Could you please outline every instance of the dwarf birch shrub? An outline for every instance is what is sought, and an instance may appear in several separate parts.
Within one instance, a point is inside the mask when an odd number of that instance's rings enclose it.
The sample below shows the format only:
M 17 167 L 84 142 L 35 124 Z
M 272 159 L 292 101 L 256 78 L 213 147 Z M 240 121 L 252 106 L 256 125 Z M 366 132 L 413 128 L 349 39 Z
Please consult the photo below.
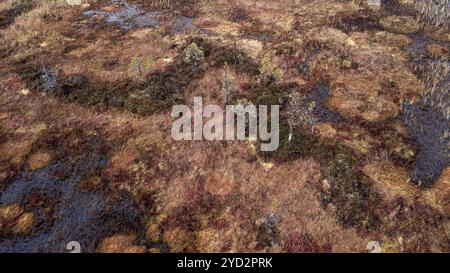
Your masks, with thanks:
M 260 80 L 264 83 L 280 82 L 284 79 L 283 78 L 284 73 L 283 73 L 282 69 L 275 67 L 274 66 L 271 59 L 269 55 L 265 54 L 260 63 L 260 69 L 259 67 L 260 76 Z
M 130 62 L 128 69 L 128 75 L 133 79 L 137 81 L 141 81 L 145 80 L 145 76 L 153 69 L 155 63 L 152 57 L 144 58 L 137 56 L 138 57 L 133 57 Z
M 195 68 L 196 68 L 203 62 L 204 58 L 204 53 L 203 49 L 198 46 L 198 45 L 194 42 L 187 46 L 184 50 L 184 62 L 191 65 Z

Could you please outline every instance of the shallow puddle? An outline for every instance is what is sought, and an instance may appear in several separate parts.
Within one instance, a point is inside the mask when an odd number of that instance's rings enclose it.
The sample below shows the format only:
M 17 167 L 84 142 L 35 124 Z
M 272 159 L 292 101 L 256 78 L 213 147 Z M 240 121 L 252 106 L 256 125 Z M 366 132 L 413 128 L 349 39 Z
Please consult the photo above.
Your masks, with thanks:
M 331 110 L 325 104 L 330 94 L 330 89 L 328 85 L 321 83 L 315 88 L 311 94 L 311 101 L 314 101 L 316 106 L 313 111 L 313 113 L 319 122 L 337 122 L 341 120 L 341 116 L 338 113 Z
M 409 134 L 416 144 L 418 148 L 418 152 L 412 175 L 414 181 L 421 185 L 432 185 L 440 175 L 445 168 L 450 165 L 450 122 L 448 112 L 449 107 L 450 78 L 448 72 L 440 71 L 444 76 L 430 86 L 430 82 L 424 95 L 418 103 L 412 104 L 405 103 L 403 111 L 400 117 L 408 129 Z M 425 82 L 430 77 L 436 79 L 440 77 L 435 69 L 441 67 L 435 64 L 436 60 L 423 60 L 421 64 L 422 69 L 419 73 Z M 433 90 L 428 89 L 433 86 Z
M 414 142 L 418 148 L 415 162 L 412 167 L 411 174 L 413 180 L 417 185 L 430 186 L 437 180 L 444 169 L 450 165 L 450 140 L 449 136 L 450 126 L 450 121 L 446 108 L 450 108 L 448 104 L 448 100 L 450 85 L 450 79 L 447 71 L 445 71 L 445 64 L 442 66 L 436 62 L 449 62 L 431 58 L 428 53 L 426 47 L 431 44 L 436 44 L 449 47 L 450 43 L 436 41 L 426 36 L 422 29 L 420 32 L 408 35 L 411 39 L 412 43 L 402 48 L 410 55 L 411 64 L 415 69 L 418 77 L 425 83 L 426 87 L 419 101 L 413 104 L 405 103 L 404 102 L 400 119 L 406 125 L 410 137 Z M 417 0 L 415 8 L 406 8 L 391 0 L 383 0 L 383 16 L 394 15 L 420 16 L 427 23 L 432 24 L 436 18 L 428 18 L 425 10 L 421 7 L 425 2 Z M 432 8 L 438 8 L 439 3 L 432 3 Z M 422 10 L 414 10 L 418 8 Z M 433 89 L 432 93 L 429 89 Z

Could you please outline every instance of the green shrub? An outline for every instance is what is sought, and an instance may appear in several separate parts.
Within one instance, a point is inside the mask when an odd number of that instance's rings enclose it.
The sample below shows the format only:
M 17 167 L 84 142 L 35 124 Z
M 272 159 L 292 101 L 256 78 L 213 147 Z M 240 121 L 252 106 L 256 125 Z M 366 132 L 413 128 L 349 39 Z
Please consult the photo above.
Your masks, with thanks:
M 144 59 L 141 57 L 133 57 L 130 62 L 128 69 L 128 74 L 132 79 L 141 81 L 145 80 L 145 76 L 153 69 L 154 65 L 154 61 L 152 57 L 147 57 L 149 58 Z
M 274 66 L 270 57 L 267 53 L 261 60 L 259 68 L 260 76 L 261 81 L 264 83 L 275 83 L 282 82 L 283 80 L 284 73 L 283 73 L 282 69 L 275 67 Z
M 203 49 L 200 47 L 194 42 L 187 46 L 184 50 L 184 61 L 185 63 L 193 65 L 194 68 L 198 67 L 198 65 L 202 63 L 204 59 L 205 58 Z

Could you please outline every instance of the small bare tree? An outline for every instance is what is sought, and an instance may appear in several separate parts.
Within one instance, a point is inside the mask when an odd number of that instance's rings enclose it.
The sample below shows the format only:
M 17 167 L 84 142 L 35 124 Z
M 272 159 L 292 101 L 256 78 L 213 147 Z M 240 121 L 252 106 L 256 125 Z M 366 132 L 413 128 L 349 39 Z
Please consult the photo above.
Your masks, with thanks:
M 230 76 L 230 72 L 228 64 L 226 62 L 222 70 L 221 84 L 221 88 L 225 106 L 227 104 L 230 97 L 230 95 L 233 89 L 233 78 L 231 74 Z
M 315 132 L 314 131 L 314 127 L 317 122 L 317 119 L 314 112 L 316 105 L 315 101 L 310 101 L 303 97 L 297 92 L 290 94 L 289 100 L 288 111 L 289 135 L 289 142 L 293 136 L 293 129 L 299 127 L 299 126 L 304 127 L 311 127 L 311 133 Z

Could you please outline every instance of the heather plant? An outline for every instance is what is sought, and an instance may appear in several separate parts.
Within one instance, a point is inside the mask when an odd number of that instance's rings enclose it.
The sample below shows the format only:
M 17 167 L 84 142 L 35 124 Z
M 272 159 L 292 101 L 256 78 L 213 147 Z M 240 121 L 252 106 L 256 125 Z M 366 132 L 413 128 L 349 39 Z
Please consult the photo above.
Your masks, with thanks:
M 272 65 L 270 57 L 266 54 L 262 59 L 260 63 L 260 68 L 259 70 L 261 75 L 265 75 L 270 74 L 272 67 Z
M 22 4 L 27 2 L 31 4 L 34 4 L 35 0 L 5 0 L 1 2 L 0 3 L 0 11 L 3 11 L 15 8 Z
M 239 64 L 241 59 L 242 59 L 242 55 L 241 54 L 238 50 L 236 41 L 234 41 L 231 50 L 231 54 L 230 58 L 232 62 L 233 65 L 235 65 Z
M 237 99 L 235 104 L 238 105 L 242 105 L 246 106 L 249 105 L 253 105 L 253 103 L 249 100 L 245 98 L 239 98 L 241 99 Z
M 275 68 L 272 74 L 272 75 L 276 82 L 281 82 L 283 80 L 284 74 L 283 70 L 279 68 Z

